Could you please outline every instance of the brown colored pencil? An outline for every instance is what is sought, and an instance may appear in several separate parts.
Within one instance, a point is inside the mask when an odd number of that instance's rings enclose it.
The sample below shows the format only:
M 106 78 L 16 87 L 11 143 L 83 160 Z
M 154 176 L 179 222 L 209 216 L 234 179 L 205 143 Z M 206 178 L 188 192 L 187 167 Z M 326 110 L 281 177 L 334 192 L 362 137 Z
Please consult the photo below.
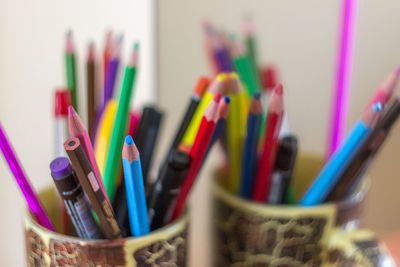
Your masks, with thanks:
M 112 210 L 108 204 L 106 198 L 99 185 L 92 167 L 80 143 L 79 139 L 74 137 L 69 139 L 64 143 L 64 147 L 70 159 L 72 166 L 79 181 L 84 191 L 99 219 L 100 223 L 100 228 L 104 236 L 108 239 L 121 238 L 121 233 L 113 214 Z
M 89 136 L 92 136 L 95 120 L 96 113 L 95 108 L 95 98 L 96 100 L 95 91 L 95 78 L 96 80 L 95 73 L 95 48 L 93 43 L 90 43 L 88 49 L 88 55 L 86 64 L 87 78 L 87 106 L 88 126 Z

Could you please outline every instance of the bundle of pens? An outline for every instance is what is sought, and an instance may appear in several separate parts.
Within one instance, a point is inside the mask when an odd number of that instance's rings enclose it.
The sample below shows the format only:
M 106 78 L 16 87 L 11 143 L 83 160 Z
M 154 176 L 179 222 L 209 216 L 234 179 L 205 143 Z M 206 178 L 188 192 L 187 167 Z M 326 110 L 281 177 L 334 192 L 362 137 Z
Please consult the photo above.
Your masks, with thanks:
M 400 114 L 400 97 L 392 98 L 400 73 L 400 69 L 396 69 L 378 88 L 351 131 L 333 153 L 327 152 L 328 157 L 325 165 L 301 199 L 297 199 L 292 181 L 298 148 L 298 139 L 289 132 L 287 116 L 284 109 L 283 88 L 277 81 L 276 69 L 272 67 L 260 68 L 257 61 L 256 38 L 252 22 L 247 20 L 244 27 L 244 45 L 232 34 L 229 38 L 226 33 L 217 29 L 208 22 L 204 27 L 206 39 L 205 45 L 207 57 L 215 73 L 228 73 L 230 86 L 225 90 L 220 86 L 220 93 L 230 95 L 230 111 L 225 128 L 220 138 L 227 162 L 224 167 L 220 182 L 228 191 L 243 198 L 259 202 L 274 204 L 299 204 L 303 206 L 315 205 L 328 201 L 339 201 L 350 195 L 356 188 L 374 156 L 387 136 L 392 126 Z M 226 74 L 219 74 L 216 79 L 223 80 Z M 334 124 L 342 118 L 335 118 Z M 251 99 L 248 107 L 247 99 Z M 236 70 L 240 78 L 234 73 Z M 336 146 L 329 145 L 329 149 Z

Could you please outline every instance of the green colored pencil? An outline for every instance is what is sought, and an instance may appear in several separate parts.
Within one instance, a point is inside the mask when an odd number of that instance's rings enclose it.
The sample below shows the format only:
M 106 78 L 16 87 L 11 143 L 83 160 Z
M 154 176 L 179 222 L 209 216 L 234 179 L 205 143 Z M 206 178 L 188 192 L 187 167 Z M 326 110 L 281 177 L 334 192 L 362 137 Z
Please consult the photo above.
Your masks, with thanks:
M 254 28 L 254 24 L 253 24 L 251 19 L 248 18 L 244 23 L 244 32 L 245 38 L 246 54 L 247 58 L 252 70 L 253 74 L 257 76 L 259 75 L 258 66 L 258 62 L 257 45 L 255 37 Z M 260 82 L 259 80 L 258 78 L 258 82 Z
M 137 70 L 137 61 L 139 44 L 135 43 L 133 51 L 128 65 L 126 66 L 124 78 L 120 95 L 118 107 L 109 149 L 106 162 L 104 181 L 107 193 L 111 202 L 113 202 L 116 189 L 116 180 L 119 165 L 122 161 L 121 156 L 122 147 L 126 130 L 130 103 Z
M 73 40 L 72 31 L 67 31 L 66 44 L 65 60 L 66 66 L 66 74 L 67 86 L 70 91 L 72 105 L 77 113 L 78 111 L 77 81 L 76 66 L 76 61 L 75 48 Z
M 245 86 L 249 96 L 252 96 L 255 92 L 259 92 L 260 91 L 260 87 L 259 78 L 253 71 L 248 59 L 247 58 L 241 50 L 235 36 L 230 35 L 232 36 L 231 37 L 233 48 L 233 61 L 239 75 Z

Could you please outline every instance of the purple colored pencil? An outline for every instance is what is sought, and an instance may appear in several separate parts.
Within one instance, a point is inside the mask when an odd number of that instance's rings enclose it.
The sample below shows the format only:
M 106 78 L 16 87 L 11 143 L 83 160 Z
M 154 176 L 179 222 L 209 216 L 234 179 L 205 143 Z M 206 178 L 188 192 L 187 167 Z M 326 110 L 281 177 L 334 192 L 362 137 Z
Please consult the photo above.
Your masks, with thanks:
M 108 100 L 112 98 L 113 97 L 113 93 L 118 72 L 119 62 L 119 57 L 113 57 L 109 62 L 108 67 L 107 78 L 104 90 L 104 101 L 103 105 L 105 106 L 107 104 Z
M 22 166 L 17 157 L 11 145 L 0 122 L 0 148 L 8 165 L 16 180 L 26 200 L 29 208 L 36 218 L 38 223 L 50 230 L 54 232 L 54 228 L 51 222 L 43 208 L 40 201 L 37 196 L 29 182 L 28 178 L 25 173 Z
M 330 124 L 328 145 L 327 158 L 331 156 L 341 144 L 345 136 L 345 130 L 349 96 L 352 70 L 354 46 L 356 31 L 356 25 L 358 9 L 358 0 L 342 0 L 341 13 L 341 23 L 339 31 L 338 46 L 334 85 L 334 89 L 332 101 Z
M 234 71 L 234 69 L 230 56 L 229 52 L 226 48 L 220 47 L 222 48 L 217 48 L 214 52 L 214 56 L 215 60 L 218 64 L 219 70 L 222 72 L 230 72 Z

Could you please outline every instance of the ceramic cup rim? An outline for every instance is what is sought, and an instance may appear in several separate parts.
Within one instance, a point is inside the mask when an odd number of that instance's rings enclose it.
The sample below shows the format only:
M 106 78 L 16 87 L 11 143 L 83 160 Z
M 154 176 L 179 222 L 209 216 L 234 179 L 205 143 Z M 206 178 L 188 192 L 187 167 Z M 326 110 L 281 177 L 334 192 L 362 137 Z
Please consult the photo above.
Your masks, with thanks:
M 34 230 L 46 234 L 54 238 L 78 242 L 87 244 L 96 243 L 106 243 L 115 241 L 124 242 L 136 242 L 140 243 L 145 242 L 153 242 L 157 240 L 165 239 L 165 235 L 172 235 L 175 233 L 179 233 L 183 231 L 189 223 L 189 212 L 187 207 L 184 213 L 180 217 L 174 221 L 158 229 L 152 231 L 148 234 L 143 236 L 137 237 L 132 236 L 115 239 L 84 239 L 79 237 L 67 235 L 50 230 L 39 224 L 34 218 L 27 207 L 23 216 L 25 225 L 30 225 L 36 229 Z M 40 191 L 39 194 L 47 190 L 54 188 L 48 187 Z

